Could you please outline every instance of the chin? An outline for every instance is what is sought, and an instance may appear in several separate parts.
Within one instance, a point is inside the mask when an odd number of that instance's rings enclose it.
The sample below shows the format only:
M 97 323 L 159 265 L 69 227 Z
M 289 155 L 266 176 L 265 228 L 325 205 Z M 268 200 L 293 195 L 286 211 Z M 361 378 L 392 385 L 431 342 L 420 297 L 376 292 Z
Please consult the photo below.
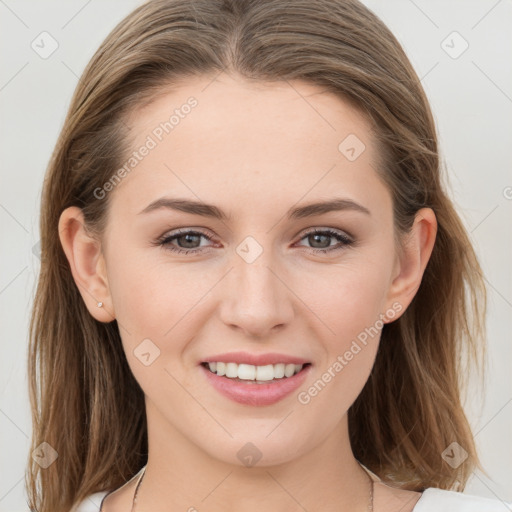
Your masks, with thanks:
M 289 411 L 277 420 L 273 418 L 265 421 L 258 420 L 252 427 L 245 418 L 243 428 L 236 430 L 232 424 L 231 431 L 233 438 L 221 432 L 215 439 L 211 438 L 208 445 L 204 445 L 204 438 L 198 447 L 206 452 L 212 458 L 227 464 L 249 468 L 258 468 L 275 466 L 288 463 L 299 457 L 308 450 L 304 440 L 311 436 L 304 432 L 292 432 L 283 426 L 278 426 Z M 289 420 L 285 419 L 283 424 Z

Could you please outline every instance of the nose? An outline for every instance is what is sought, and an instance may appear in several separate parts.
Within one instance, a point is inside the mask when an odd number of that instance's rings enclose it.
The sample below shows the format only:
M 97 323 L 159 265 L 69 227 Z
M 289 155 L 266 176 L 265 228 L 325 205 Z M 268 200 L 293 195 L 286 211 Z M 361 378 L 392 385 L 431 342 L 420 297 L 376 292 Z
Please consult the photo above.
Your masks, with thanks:
M 271 251 L 263 251 L 256 261 L 249 263 L 235 254 L 233 259 L 234 267 L 225 278 L 222 290 L 222 298 L 220 306 L 220 317 L 223 322 L 232 329 L 239 331 L 248 337 L 259 339 L 267 339 L 276 331 L 283 328 L 290 323 L 294 313 L 293 306 L 293 296 L 286 284 L 286 278 L 283 272 L 279 272 L 275 261 L 270 254 Z

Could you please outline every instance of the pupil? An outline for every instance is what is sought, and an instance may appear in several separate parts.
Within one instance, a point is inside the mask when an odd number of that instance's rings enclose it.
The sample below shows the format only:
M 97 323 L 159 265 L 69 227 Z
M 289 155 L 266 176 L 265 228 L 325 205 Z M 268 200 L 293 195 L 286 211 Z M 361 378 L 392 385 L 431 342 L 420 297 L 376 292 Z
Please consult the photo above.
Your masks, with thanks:
M 310 244 L 311 242 L 314 248 L 314 243 L 319 240 L 317 239 L 320 238 L 329 239 L 330 237 L 330 235 L 317 234 L 312 234 L 314 235 L 310 235 Z M 321 248 L 324 248 L 329 247 L 330 244 L 328 242 L 327 245 L 322 246 Z
M 194 248 L 193 243 L 194 245 L 194 240 L 191 241 L 190 238 L 192 238 L 193 239 L 198 237 L 198 235 L 190 234 L 186 234 L 188 235 L 184 235 L 181 237 L 179 238 L 184 238 L 186 239 L 185 246 L 187 248 Z M 190 243 L 192 244 L 192 246 L 186 245 Z

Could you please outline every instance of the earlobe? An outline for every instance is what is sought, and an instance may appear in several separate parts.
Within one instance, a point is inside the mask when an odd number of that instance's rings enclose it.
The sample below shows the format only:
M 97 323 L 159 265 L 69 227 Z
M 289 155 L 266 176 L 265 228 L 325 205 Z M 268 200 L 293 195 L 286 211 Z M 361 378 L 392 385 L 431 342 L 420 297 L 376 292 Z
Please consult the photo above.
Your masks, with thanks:
M 398 261 L 398 274 L 394 278 L 389 289 L 387 300 L 389 304 L 399 303 L 402 306 L 401 313 L 403 313 L 412 301 L 421 284 L 424 272 L 433 250 L 435 242 L 437 230 L 437 222 L 436 217 L 432 209 L 428 208 L 424 208 L 419 210 L 416 214 L 414 222 L 409 234 L 404 242 L 403 252 L 401 254 Z
M 77 207 L 69 207 L 63 211 L 60 217 L 58 227 L 59 238 L 70 267 L 73 278 L 84 301 L 91 315 L 97 320 L 103 322 L 112 322 L 115 318 L 114 311 L 109 289 L 106 271 L 106 265 L 99 240 L 93 237 L 87 232 L 82 211 Z

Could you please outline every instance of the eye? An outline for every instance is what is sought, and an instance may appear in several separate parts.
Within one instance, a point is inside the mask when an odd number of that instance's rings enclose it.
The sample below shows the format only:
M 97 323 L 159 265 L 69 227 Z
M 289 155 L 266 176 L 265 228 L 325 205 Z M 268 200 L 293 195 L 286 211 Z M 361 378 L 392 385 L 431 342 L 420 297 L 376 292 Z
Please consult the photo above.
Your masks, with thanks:
M 180 253 L 185 253 L 189 254 L 199 252 L 204 252 L 200 243 L 202 237 L 210 241 L 213 240 L 209 236 L 199 231 L 185 230 L 181 230 L 169 236 L 166 235 L 157 240 L 154 244 L 155 245 L 161 246 L 170 251 Z M 177 245 L 172 244 L 175 240 L 179 244 Z
M 212 241 L 212 238 L 203 232 L 191 230 L 181 230 L 171 235 L 164 235 L 152 244 L 163 247 L 167 250 L 178 253 L 192 254 L 200 252 L 204 252 L 204 245 L 201 245 L 201 238 Z M 325 253 L 339 250 L 354 243 L 354 240 L 342 232 L 327 228 L 328 229 L 316 229 L 307 233 L 302 236 L 301 240 L 307 239 L 309 243 L 314 245 L 310 249 L 313 253 Z M 333 238 L 339 242 L 333 246 L 331 244 Z M 321 247 L 313 247 L 318 244 Z M 206 247 L 210 249 L 211 245 Z
M 332 251 L 337 251 L 355 242 L 353 239 L 341 232 L 330 229 L 316 229 L 305 234 L 300 240 L 307 239 L 309 243 L 320 245 L 320 248 L 316 247 L 311 248 L 312 252 L 319 253 L 326 253 Z M 333 238 L 338 239 L 338 244 L 333 246 L 329 245 Z

